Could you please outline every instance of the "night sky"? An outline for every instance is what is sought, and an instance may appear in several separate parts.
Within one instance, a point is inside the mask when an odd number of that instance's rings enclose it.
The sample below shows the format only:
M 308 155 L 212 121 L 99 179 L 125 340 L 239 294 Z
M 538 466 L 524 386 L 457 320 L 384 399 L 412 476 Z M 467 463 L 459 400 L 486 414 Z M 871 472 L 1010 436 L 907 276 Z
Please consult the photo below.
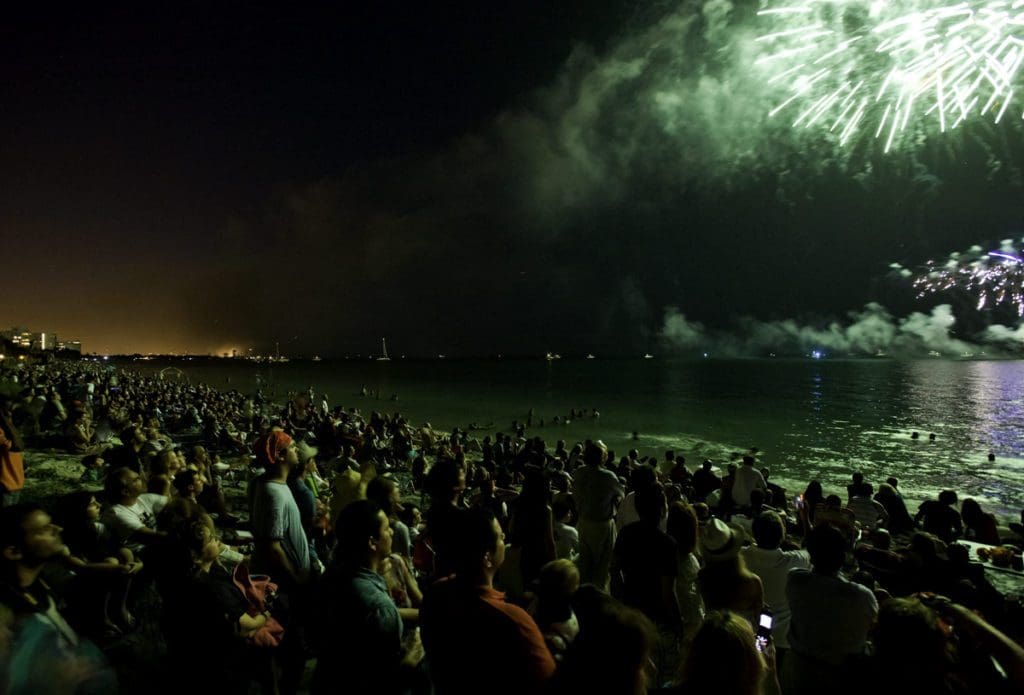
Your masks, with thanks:
M 813 326 L 879 301 L 896 317 L 932 308 L 887 274 L 890 261 L 919 265 L 930 257 L 1023 234 L 1020 119 L 968 125 L 943 138 L 923 138 L 914 151 L 884 155 L 869 141 L 844 148 L 765 118 L 763 81 L 741 57 L 753 34 L 751 6 L 723 2 L 529 1 L 483 3 L 372 3 L 372 8 L 317 9 L 257 3 L 217 3 L 21 11 L 0 24 L 0 230 L 5 262 L 0 325 L 54 331 L 98 352 L 221 352 L 238 347 L 327 356 L 375 352 L 383 335 L 396 355 L 464 355 L 562 353 L 638 354 L 659 349 L 667 311 L 709 330 L 787 319 Z

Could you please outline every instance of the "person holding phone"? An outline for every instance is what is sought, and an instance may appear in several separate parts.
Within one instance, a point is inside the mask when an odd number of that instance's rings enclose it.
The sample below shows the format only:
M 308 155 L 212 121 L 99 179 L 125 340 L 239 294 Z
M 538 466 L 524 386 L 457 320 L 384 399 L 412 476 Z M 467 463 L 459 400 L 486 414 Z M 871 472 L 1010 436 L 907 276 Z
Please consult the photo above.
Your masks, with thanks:
M 682 668 L 677 684 L 681 693 L 728 693 L 742 695 L 778 695 L 781 691 L 775 667 L 775 655 L 769 634 L 760 626 L 756 636 L 749 622 L 739 615 L 730 611 L 710 611 L 695 636 Z M 763 625 L 771 621 L 771 613 L 764 613 L 759 623 Z
M 785 523 L 777 512 L 763 512 L 754 519 L 752 528 L 756 546 L 745 547 L 740 552 L 748 569 L 761 579 L 765 601 L 771 608 L 774 615 L 775 646 L 779 651 L 779 663 L 784 662 L 784 654 L 789 648 L 788 634 L 791 614 L 786 594 L 790 571 L 794 569 L 810 569 L 810 556 L 806 550 L 783 550 L 781 546 L 786 537 Z

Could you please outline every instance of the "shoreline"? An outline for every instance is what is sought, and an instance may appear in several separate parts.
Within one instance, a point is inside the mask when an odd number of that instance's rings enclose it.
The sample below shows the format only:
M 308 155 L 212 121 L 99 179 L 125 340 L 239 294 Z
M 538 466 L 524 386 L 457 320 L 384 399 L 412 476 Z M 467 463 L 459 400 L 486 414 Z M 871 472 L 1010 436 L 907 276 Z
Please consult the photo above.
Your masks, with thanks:
M 900 488 L 911 510 L 946 487 L 954 489 L 962 500 L 971 496 L 996 515 L 1002 526 L 1017 520 L 1024 503 L 1013 493 L 1024 485 L 1024 459 L 1002 455 L 994 464 L 984 462 L 985 448 L 977 445 L 969 459 L 961 458 L 958 449 L 949 455 L 949 445 L 961 446 L 942 435 L 938 443 L 911 440 L 909 431 L 893 428 L 877 431 L 850 429 L 860 439 L 838 440 L 844 433 L 836 421 L 818 435 L 824 442 L 824 449 L 811 448 L 812 457 L 794 456 L 815 441 L 792 440 L 792 452 L 759 440 L 760 434 L 753 426 L 739 444 L 712 436 L 684 413 L 673 419 L 680 425 L 668 434 L 639 431 L 639 439 L 633 441 L 622 412 L 627 406 L 607 397 L 591 404 L 601 407 L 601 419 L 577 418 L 570 424 L 527 427 L 526 437 L 540 436 L 552 450 L 557 440 L 564 439 L 569 447 L 588 439 L 600 439 L 620 457 L 635 447 L 644 456 L 663 459 L 666 451 L 674 450 L 692 471 L 706 458 L 713 461 L 718 472 L 752 446 L 759 446 L 758 465 L 771 468 L 773 481 L 786 488 L 790 498 L 803 491 L 810 479 L 820 480 L 826 489 L 843 491 L 853 470 L 863 470 L 868 480 L 876 484 L 892 474 L 900 479 Z M 468 431 L 477 441 L 497 433 L 510 434 L 513 419 L 525 420 L 530 403 L 538 404 L 538 417 L 558 412 L 573 392 L 564 394 L 536 392 L 530 383 L 522 384 L 513 398 L 474 396 L 473 388 L 455 389 L 450 395 L 432 390 L 434 376 L 410 386 L 410 398 L 393 401 L 388 397 L 393 389 L 405 386 L 410 374 L 396 373 L 391 363 L 356 377 L 329 369 L 295 370 L 285 363 L 263 384 L 274 386 L 273 406 L 264 404 L 264 412 L 277 413 L 285 394 L 303 392 L 311 383 L 318 395 L 331 389 L 330 406 L 356 407 L 367 418 L 371 411 L 403 414 L 414 428 L 431 421 L 434 430 L 447 434 L 456 426 L 465 431 L 475 418 L 491 426 Z M 184 370 L 184 383 L 207 386 L 223 395 L 233 391 L 252 399 L 252 368 L 266 366 L 246 361 L 242 370 L 221 370 L 225 363 L 235 364 L 243 361 L 211 357 L 207 362 L 216 362 L 215 369 L 191 369 L 192 362 L 178 358 L 171 366 Z M 114 360 L 97 366 L 154 378 L 165 364 L 155 361 Z M 855 446 L 877 446 L 878 456 L 865 458 L 863 450 L 845 451 L 843 447 L 852 441 Z M 383 394 L 380 398 L 358 395 L 360 381 Z M 60 454 L 56 450 L 31 449 L 30 460 Z M 743 413 L 723 413 L 745 430 Z M 569 365 L 592 365 L 592 360 L 569 361 Z M 540 368 L 556 377 L 561 370 Z M 944 480 L 947 469 L 956 479 Z M 355 387 L 337 388 L 346 383 L 356 383 Z M 576 401 L 591 400 L 585 395 Z

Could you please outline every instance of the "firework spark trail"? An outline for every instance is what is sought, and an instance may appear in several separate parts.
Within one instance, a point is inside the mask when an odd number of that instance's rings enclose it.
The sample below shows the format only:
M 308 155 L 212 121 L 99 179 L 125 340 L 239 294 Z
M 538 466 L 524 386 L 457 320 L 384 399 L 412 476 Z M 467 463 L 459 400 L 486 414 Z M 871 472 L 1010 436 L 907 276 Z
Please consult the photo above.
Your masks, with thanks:
M 967 0 L 951 5 L 935 0 L 876 0 L 870 3 L 845 0 L 794 0 L 783 5 L 766 7 L 758 13 L 765 32 L 754 41 L 763 52 L 754 65 L 772 72 L 767 84 L 782 85 L 783 95 L 769 112 L 770 118 L 792 112 L 793 128 L 811 128 L 819 123 L 838 135 L 840 144 L 873 132 L 886 153 L 918 130 L 945 132 L 956 128 L 969 118 L 986 117 L 999 124 L 1013 101 L 1024 57 L 1024 0 Z
M 977 310 L 1005 305 L 1013 306 L 1019 316 L 1024 317 L 1024 259 L 1021 252 L 1014 247 L 1010 240 L 1005 240 L 1000 249 L 982 253 L 978 246 L 964 253 L 954 253 L 945 261 L 929 261 L 915 273 L 908 272 L 920 298 L 941 293 L 958 292 L 974 297 Z

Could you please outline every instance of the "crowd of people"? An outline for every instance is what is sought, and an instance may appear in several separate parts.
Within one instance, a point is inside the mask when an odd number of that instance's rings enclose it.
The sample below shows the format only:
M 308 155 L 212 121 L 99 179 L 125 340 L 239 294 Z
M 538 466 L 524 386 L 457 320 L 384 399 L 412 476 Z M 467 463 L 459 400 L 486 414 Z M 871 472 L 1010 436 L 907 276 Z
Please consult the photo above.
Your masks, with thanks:
M 203 692 L 427 693 L 836 693 L 924 686 L 931 692 L 1021 692 L 1024 687 L 1021 606 L 996 590 L 960 540 L 992 545 L 1023 542 L 972 501 L 949 490 L 909 511 L 895 479 L 872 481 L 854 471 L 844 494 L 830 494 L 815 480 L 793 499 L 749 451 L 722 466 L 707 460 L 695 468 L 671 451 L 653 458 L 635 449 L 620 458 L 596 440 L 550 447 L 521 427 L 475 439 L 459 428 L 444 433 L 394 415 L 330 405 L 309 390 L 278 405 L 247 394 L 107 368 L 84 360 L 33 365 L 0 376 L 9 393 L 0 397 L 0 692 L 93 692 L 196 689 Z M 22 501 L 25 449 L 54 446 L 81 456 L 81 485 L 56 499 Z M 160 660 L 127 668 L 110 647 L 133 633 L 161 643 Z

